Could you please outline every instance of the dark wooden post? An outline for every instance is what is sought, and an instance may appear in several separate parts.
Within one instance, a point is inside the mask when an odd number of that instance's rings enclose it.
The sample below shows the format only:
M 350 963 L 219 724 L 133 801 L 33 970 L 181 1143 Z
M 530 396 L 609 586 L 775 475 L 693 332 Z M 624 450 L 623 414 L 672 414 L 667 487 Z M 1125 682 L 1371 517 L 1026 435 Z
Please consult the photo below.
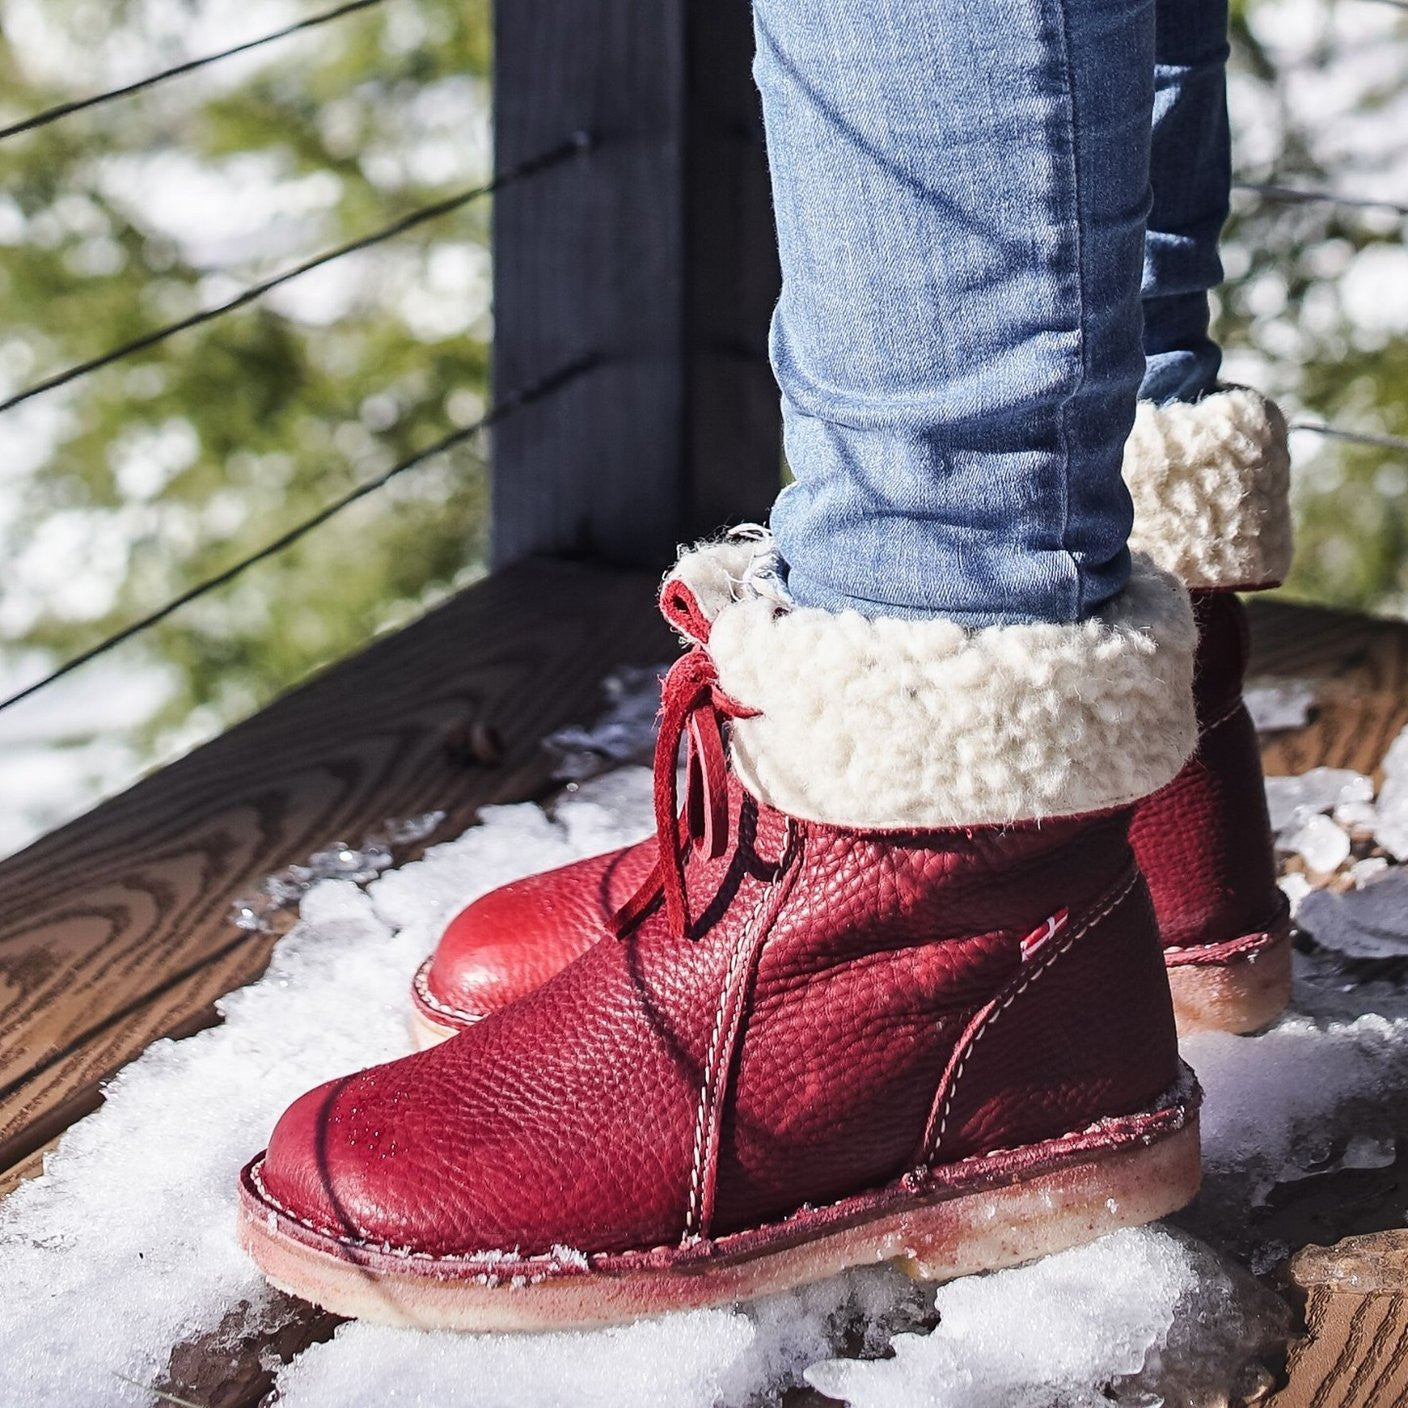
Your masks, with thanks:
M 532 553 L 590 556 L 619 563 L 661 565 L 677 545 L 728 522 L 764 516 L 780 482 L 778 397 L 765 360 L 766 326 L 779 281 L 758 101 L 751 79 L 752 31 L 748 0 L 496 0 L 496 155 L 500 171 L 555 147 L 574 131 L 590 134 L 593 144 L 578 157 L 509 187 L 497 197 L 494 215 L 496 396 L 511 394 L 584 355 L 599 354 L 600 364 L 548 397 L 511 415 L 495 430 L 493 448 L 493 560 L 498 566 Z

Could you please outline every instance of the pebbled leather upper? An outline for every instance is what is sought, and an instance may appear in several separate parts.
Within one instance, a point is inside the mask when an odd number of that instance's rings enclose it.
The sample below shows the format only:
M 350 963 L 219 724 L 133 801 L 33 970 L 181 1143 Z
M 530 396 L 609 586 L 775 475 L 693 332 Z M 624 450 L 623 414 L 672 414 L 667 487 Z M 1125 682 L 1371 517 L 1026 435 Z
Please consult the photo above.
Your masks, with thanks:
M 1233 593 L 1199 591 L 1191 594 L 1199 633 L 1195 670 L 1195 698 L 1199 727 L 1199 747 L 1173 781 L 1137 806 L 1130 836 L 1155 903 L 1163 944 L 1173 962 L 1197 957 L 1196 951 L 1275 929 L 1283 920 L 1285 902 L 1278 887 L 1257 734 L 1241 698 L 1249 646 L 1245 607 Z
M 418 983 L 417 1002 L 433 1020 L 445 1025 L 462 1025 L 506 1006 L 542 984 L 610 931 L 611 918 L 642 885 L 656 858 L 656 843 L 653 837 L 632 845 L 535 874 L 488 892 L 461 911 L 448 926 Z
M 1127 842 L 1128 812 L 958 833 L 863 834 L 796 820 L 758 804 L 730 777 L 727 794 L 729 845 L 715 858 L 697 845 L 686 857 L 689 933 L 685 938 L 658 904 L 623 939 L 603 938 L 526 996 L 431 1050 L 330 1083 L 302 1098 L 280 1119 L 257 1175 L 272 1201 L 327 1235 L 439 1257 L 498 1249 L 539 1256 L 564 1245 L 593 1253 L 645 1249 L 733 1232 L 881 1185 L 913 1169 L 1055 1136 L 1149 1106 L 1177 1079 L 1176 1035 L 1150 909 Z

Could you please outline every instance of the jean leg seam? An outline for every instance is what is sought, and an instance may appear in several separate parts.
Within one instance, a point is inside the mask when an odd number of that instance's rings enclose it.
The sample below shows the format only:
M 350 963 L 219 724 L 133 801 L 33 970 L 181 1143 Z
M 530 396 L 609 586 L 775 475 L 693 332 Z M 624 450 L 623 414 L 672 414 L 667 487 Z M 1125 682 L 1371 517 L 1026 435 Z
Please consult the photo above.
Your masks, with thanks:
M 1061 506 L 1059 548 L 1069 562 L 1074 576 L 1074 616 L 1078 621 L 1084 617 L 1085 585 L 1079 565 L 1069 547 L 1071 456 L 1069 418 L 1071 404 L 1084 388 L 1087 377 L 1087 332 L 1086 327 L 1087 293 L 1085 282 L 1085 244 L 1082 226 L 1082 184 L 1077 138 L 1078 124 L 1067 0 L 1052 0 L 1066 81 L 1064 108 L 1072 193 L 1075 210 L 1075 283 L 1077 299 L 1076 338 L 1079 357 L 1079 369 L 1074 387 L 1062 400 L 1058 424 L 1062 455 Z

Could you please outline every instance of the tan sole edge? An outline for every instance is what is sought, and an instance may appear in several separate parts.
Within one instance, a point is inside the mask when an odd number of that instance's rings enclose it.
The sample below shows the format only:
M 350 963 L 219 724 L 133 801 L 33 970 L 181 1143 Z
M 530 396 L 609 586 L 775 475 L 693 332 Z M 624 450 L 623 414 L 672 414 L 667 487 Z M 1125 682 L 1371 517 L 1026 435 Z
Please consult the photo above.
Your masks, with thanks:
M 442 1025 L 433 1021 L 418 1008 L 412 1008 L 408 1024 L 416 1051 L 427 1050 L 458 1034 L 463 1029 Z
M 1152 1143 L 1089 1154 L 1019 1182 L 895 1209 L 825 1232 L 806 1242 L 675 1268 L 667 1266 L 616 1271 L 576 1270 L 503 1282 L 494 1277 L 439 1279 L 432 1273 L 373 1269 L 300 1242 L 279 1231 L 279 1218 L 245 1204 L 239 1229 L 242 1244 L 274 1286 L 342 1315 L 395 1326 L 486 1332 L 522 1332 L 603 1326 L 688 1309 L 734 1303 L 816 1282 L 857 1266 L 892 1260 L 920 1279 L 941 1281 L 983 1270 L 1008 1267 L 1086 1243 L 1116 1229 L 1149 1223 L 1182 1207 L 1196 1194 L 1201 1177 L 1197 1116 L 1191 1112 L 1182 1128 Z
M 1292 943 L 1288 936 L 1251 956 L 1220 964 L 1187 964 L 1167 968 L 1179 1036 L 1213 1030 L 1245 1035 L 1263 1030 L 1278 1019 L 1290 1001 L 1292 978 Z

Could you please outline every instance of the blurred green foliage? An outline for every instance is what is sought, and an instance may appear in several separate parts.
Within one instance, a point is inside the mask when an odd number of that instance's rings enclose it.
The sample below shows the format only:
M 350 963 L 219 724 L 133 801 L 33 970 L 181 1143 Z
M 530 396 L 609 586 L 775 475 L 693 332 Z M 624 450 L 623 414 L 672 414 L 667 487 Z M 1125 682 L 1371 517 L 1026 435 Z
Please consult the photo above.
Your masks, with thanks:
M 488 0 L 421 0 L 377 7 L 269 48 L 231 82 L 222 65 L 0 144 L 0 184 L 10 236 L 0 248 L 0 357 L 10 391 L 233 293 L 238 288 L 487 176 Z M 75 575 L 102 559 L 113 582 L 102 603 L 66 604 L 64 592 L 13 609 L 9 635 L 62 659 L 268 540 L 346 489 L 476 415 L 486 388 L 488 313 L 466 297 L 462 318 L 407 316 L 432 261 L 476 252 L 486 259 L 488 202 L 479 201 L 358 258 L 334 327 L 271 299 L 200 327 L 46 398 L 34 433 L 53 438 L 43 466 L 5 491 L 15 496 L 6 557 L 20 560 L 32 534 L 61 524 Z M 470 447 L 439 458 L 155 630 L 127 659 L 163 662 L 176 687 L 144 730 L 151 744 L 200 708 L 216 726 L 251 710 L 316 666 L 345 654 L 482 561 L 485 523 L 483 452 Z M 191 202 L 225 179 L 295 193 L 296 201 L 273 199 L 267 230 L 231 242 L 234 258 L 207 260 L 150 208 L 148 181 L 163 183 L 178 202 L 188 165 Z M 155 8 L 135 1 L 43 0 L 45 26 L 77 44 L 99 24 L 104 46 L 135 45 L 156 68 L 188 56 L 191 48 L 144 34 Z M 84 86 L 38 78 L 19 44 L 0 43 L 0 92 L 7 121 L 86 92 Z M 445 181 L 418 169 L 417 143 L 453 141 L 458 123 L 462 152 Z M 326 7 L 302 4 L 279 14 L 280 23 Z M 221 230 L 202 232 L 219 253 Z
M 1408 263 L 1402 207 L 1408 196 L 1408 13 L 1370 0 L 1233 0 L 1234 160 L 1242 180 L 1310 191 L 1337 191 L 1386 202 L 1380 207 L 1290 201 L 1238 192 L 1223 244 L 1229 279 L 1221 291 L 1217 330 L 1233 369 L 1248 368 L 1258 384 L 1282 399 L 1298 419 L 1384 436 L 1408 437 Z M 1297 552 L 1288 593 L 1350 609 L 1408 614 L 1408 452 L 1391 446 L 1358 444 L 1302 432 L 1292 436 Z M 1255 140 L 1237 128 L 1254 116 Z

